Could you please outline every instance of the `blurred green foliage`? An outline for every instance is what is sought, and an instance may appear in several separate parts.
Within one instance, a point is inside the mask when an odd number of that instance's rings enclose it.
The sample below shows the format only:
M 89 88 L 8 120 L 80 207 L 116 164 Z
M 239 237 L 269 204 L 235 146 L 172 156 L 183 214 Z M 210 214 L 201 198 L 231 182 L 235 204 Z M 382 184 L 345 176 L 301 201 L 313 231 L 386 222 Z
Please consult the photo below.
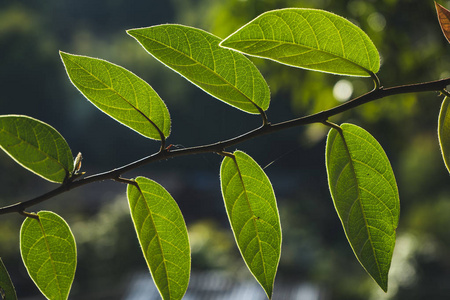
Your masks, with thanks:
M 87 1 L 66 2 L 50 0 L 44 2 L 4 1 L 0 3 L 0 114 L 26 114 L 50 124 L 66 138 L 74 153 L 83 152 L 83 170 L 91 174 L 126 164 L 158 150 L 158 143 L 148 142 L 96 110 L 70 85 L 58 55 L 58 50 L 101 58 L 122 65 L 147 81 L 166 102 L 173 120 L 172 134 L 169 141 L 178 147 L 198 145 L 232 137 L 260 125 L 259 117 L 252 118 L 209 97 L 150 57 L 134 40 L 126 35 L 125 30 L 170 22 L 199 27 L 223 38 L 264 11 L 287 7 L 308 7 L 328 10 L 352 20 L 371 37 L 382 57 L 379 76 L 384 87 L 409 83 L 434 80 L 450 76 L 450 47 L 441 33 L 432 1 L 392 0 L 367 1 L 357 0 L 257 0 Z M 334 122 L 350 121 L 363 127 L 373 134 L 385 149 L 391 161 L 399 185 L 401 212 L 398 236 L 390 277 L 389 294 L 379 294 L 377 288 L 355 260 L 333 207 L 326 182 L 324 159 L 324 138 L 328 129 L 320 124 L 281 133 L 242 144 L 239 148 L 249 153 L 263 166 L 273 162 L 265 171 L 273 183 L 280 207 L 283 241 L 280 269 L 276 280 L 314 282 L 323 288 L 331 299 L 442 299 L 449 294 L 450 264 L 448 259 L 450 251 L 450 202 L 449 177 L 440 156 L 436 131 L 441 98 L 433 92 L 390 97 L 373 102 L 333 118 Z M 146 268 L 126 207 L 125 187 L 101 183 L 65 194 L 36 208 L 52 209 L 64 217 L 72 227 L 78 244 L 79 257 L 73 292 L 74 299 L 115 287 L 108 295 L 110 300 L 126 282 L 128 273 Z M 226 268 L 233 274 L 245 274 L 231 235 L 220 195 L 218 172 L 220 157 L 201 155 L 193 158 L 172 160 L 137 170 L 138 174 L 154 177 L 171 192 L 187 219 L 192 243 L 193 269 Z M 351 83 L 353 97 L 369 91 L 374 86 L 370 79 L 343 77 L 291 68 L 261 59 L 253 59 L 270 85 L 273 100 L 268 111 L 269 121 L 276 122 L 322 110 L 339 104 L 333 93 L 336 83 L 344 79 Z M 0 153 L 0 204 L 5 205 L 28 199 L 55 187 L 21 169 L 5 155 Z M 37 289 L 31 287 L 19 257 L 18 236 L 22 216 L 8 215 L 0 219 L 0 254 L 15 283 L 19 297 L 38 294 Z M 199 117 L 211 125 L 206 128 L 196 123 Z

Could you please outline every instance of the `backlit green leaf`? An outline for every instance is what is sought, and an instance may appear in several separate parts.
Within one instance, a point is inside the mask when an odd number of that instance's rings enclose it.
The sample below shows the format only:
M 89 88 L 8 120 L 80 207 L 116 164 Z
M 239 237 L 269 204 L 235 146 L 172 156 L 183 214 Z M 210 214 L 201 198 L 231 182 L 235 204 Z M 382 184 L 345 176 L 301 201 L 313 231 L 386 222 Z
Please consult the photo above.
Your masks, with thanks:
M 262 14 L 222 41 L 221 46 L 234 49 L 249 55 L 270 59 L 288 65 L 313 70 L 336 74 L 355 76 L 370 76 L 370 72 L 377 73 L 380 66 L 380 58 L 376 48 L 368 36 L 359 28 L 348 20 L 329 12 L 313 9 L 290 8 L 270 11 Z
M 74 237 L 67 223 L 59 216 L 52 212 L 42 211 L 37 214 L 38 219 L 27 217 L 22 225 L 20 235 L 20 246 L 22 258 L 26 268 L 30 276 L 44 296 L 52 300 L 67 299 L 74 278 L 76 266 L 76 249 Z
M 214 97 L 248 113 L 259 114 L 258 107 L 263 110 L 268 110 L 270 99 L 270 93 L 267 84 L 257 68 L 242 54 L 219 47 L 220 38 L 199 29 L 178 25 L 169 24 L 137 29 L 127 30 L 128 34 L 135 38 L 151 55 Z
M 378 142 L 366 130 L 351 124 L 343 124 L 341 133 L 335 129 L 331 129 L 328 136 L 326 150 L 326 163 L 329 186 L 335 207 L 343 226 L 349 242 L 356 256 L 362 265 L 383 290 L 387 291 L 389 270 L 395 243 L 395 236 L 398 223 L 400 209 L 398 191 L 394 175 L 389 161 L 384 151 Z
M 72 173 L 73 169 L 73 157 L 70 148 L 65 140 L 54 128 L 43 122 L 27 116 L 13 115 L 0 116 L 0 147 L 17 162 L 24 167 L 34 173 L 50 181 L 55 182 L 62 183 L 66 177 Z
M 62 60 L 64 64 L 69 77 L 72 82 L 84 96 L 102 111 L 119 122 L 141 134 L 146 137 L 157 140 L 161 140 L 160 131 L 165 137 L 169 137 L 171 124 L 169 113 L 164 103 L 156 92 L 143 80 L 124 68 L 103 60 L 60 52 Z
M 258 164 L 248 155 L 240 151 L 235 151 L 234 158 L 225 157 L 221 166 L 221 182 L 222 192 L 228 216 L 238 247 L 246 264 L 251 272 L 265 290 L 269 298 L 271 298 L 275 276 L 277 271 L 281 250 L 281 229 L 279 215 L 273 188 L 267 176 Z
M 144 256 L 156 285 L 163 299 L 168 300 L 181 299 L 185 293 L 187 289 L 189 281 L 191 260 L 190 255 L 190 248 L 186 226 L 180 210 L 176 202 L 166 190 L 159 184 L 149 179 L 139 176 L 136 180 L 137 186 L 130 184 L 128 186 L 127 194 L 132 218 Z
M 450 172 L 450 111 L 449 107 L 450 99 L 449 97 L 445 97 L 441 107 L 439 118 L 438 127 L 438 136 L 441 150 L 444 161 L 448 171 Z
M 10 278 L 9 274 L 6 269 L 1 258 L 0 259 L 0 298 L 4 300 L 17 300 L 17 296 L 12 282 Z

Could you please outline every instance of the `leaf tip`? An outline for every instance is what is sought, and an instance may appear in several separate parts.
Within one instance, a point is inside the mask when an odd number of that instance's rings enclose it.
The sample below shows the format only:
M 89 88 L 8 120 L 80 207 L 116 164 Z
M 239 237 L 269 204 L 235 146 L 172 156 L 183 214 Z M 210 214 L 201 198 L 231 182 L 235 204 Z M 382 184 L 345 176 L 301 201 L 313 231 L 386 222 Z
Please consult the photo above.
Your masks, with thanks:
M 227 45 L 225 45 L 227 40 L 228 40 L 228 37 L 226 38 L 221 41 L 220 41 L 218 45 L 223 48 L 227 48 L 227 49 L 229 48 L 225 46 Z
M 381 278 L 380 281 L 376 280 L 377 283 L 382 290 L 386 293 L 388 292 L 388 282 L 387 277 L 385 278 Z
M 59 52 L 61 59 L 65 65 L 66 60 L 69 59 L 70 56 L 74 56 L 73 55 L 63 51 L 59 50 Z
M 443 33 L 443 34 L 449 43 L 450 43 L 450 11 L 435 1 L 435 4 L 437 15 L 438 20 Z
M 128 35 L 134 38 L 136 38 L 136 32 L 140 29 L 136 28 L 131 28 L 133 29 L 127 29 L 126 32 Z

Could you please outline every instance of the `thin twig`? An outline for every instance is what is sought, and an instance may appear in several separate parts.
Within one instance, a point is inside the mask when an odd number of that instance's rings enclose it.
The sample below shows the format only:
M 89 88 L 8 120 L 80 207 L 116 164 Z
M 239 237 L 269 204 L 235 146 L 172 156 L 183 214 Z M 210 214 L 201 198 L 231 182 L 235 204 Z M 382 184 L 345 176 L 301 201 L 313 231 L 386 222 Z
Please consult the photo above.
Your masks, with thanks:
M 61 194 L 90 183 L 107 180 L 113 180 L 125 182 L 120 176 L 129 171 L 150 163 L 176 157 L 205 153 L 215 153 L 224 154 L 225 149 L 231 146 L 236 145 L 260 136 L 273 133 L 290 128 L 301 126 L 314 123 L 326 123 L 328 119 L 333 116 L 352 109 L 369 102 L 394 95 L 402 94 L 444 90 L 450 83 L 450 78 L 423 83 L 384 88 L 376 84 L 376 86 L 374 90 L 338 106 L 321 112 L 275 124 L 271 124 L 267 121 L 260 127 L 247 132 L 239 136 L 223 141 L 215 143 L 187 148 L 159 152 L 124 166 L 108 171 L 65 183 L 51 191 L 35 198 L 0 208 L 0 215 L 10 213 L 21 213 L 27 208 L 47 200 Z M 162 137 L 163 146 L 165 141 Z

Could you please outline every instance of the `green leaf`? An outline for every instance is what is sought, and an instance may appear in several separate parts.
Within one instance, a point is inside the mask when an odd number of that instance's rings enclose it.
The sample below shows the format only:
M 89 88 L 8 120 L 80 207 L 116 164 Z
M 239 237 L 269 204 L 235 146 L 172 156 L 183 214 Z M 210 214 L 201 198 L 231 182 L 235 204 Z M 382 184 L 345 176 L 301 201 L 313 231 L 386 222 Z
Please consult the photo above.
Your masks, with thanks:
M 370 38 L 359 28 L 348 20 L 329 12 L 315 9 L 289 8 L 270 11 L 262 14 L 222 41 L 221 46 L 234 49 L 249 55 L 270 59 L 290 66 L 336 74 L 355 76 L 370 76 L 370 72 L 377 73 L 381 64 L 378 52 Z
M 188 80 L 214 97 L 230 105 L 249 113 L 258 114 L 260 109 L 267 110 L 269 106 L 270 98 L 269 88 L 263 77 L 253 63 L 240 53 L 219 47 L 220 38 L 202 30 L 185 26 L 168 24 L 144 28 L 127 30 L 128 34 L 135 38 L 150 54 L 167 66 L 182 75 Z
M 395 236 L 398 223 L 400 209 L 399 198 L 396 182 L 390 163 L 384 151 L 378 142 L 366 130 L 351 124 L 342 124 L 341 133 L 336 129 L 331 129 L 328 136 L 326 150 L 326 163 L 329 186 L 335 207 L 343 226 L 349 242 L 357 258 L 366 270 L 384 291 L 387 291 L 389 270 L 395 243 Z
M 149 179 L 143 177 L 136 178 L 136 185 L 129 184 L 127 194 L 132 218 L 143 253 L 146 261 L 156 285 L 163 299 L 167 300 L 181 299 L 186 292 L 189 282 L 191 261 L 190 254 L 190 248 L 186 225 L 178 205 L 168 192 L 159 184 Z
M 156 92 L 143 80 L 124 68 L 103 60 L 60 52 L 61 57 L 69 77 L 72 82 L 84 96 L 103 112 L 119 122 L 146 137 L 157 140 L 161 140 L 161 135 L 168 137 L 170 133 L 170 128 L 171 124 L 168 110 L 164 103 Z
M 9 274 L 6 269 L 1 258 L 0 259 L 0 295 L 1 299 L 6 300 L 17 300 L 17 297 L 15 289 L 11 280 Z
M 0 116 L 0 147 L 17 162 L 25 168 L 49 181 L 54 182 L 62 183 L 67 176 L 70 176 L 73 170 L 73 157 L 70 149 L 67 143 L 61 135 L 51 126 L 43 122 L 27 116 L 13 115 Z
M 250 271 L 264 289 L 269 298 L 271 298 L 275 276 L 277 271 L 281 250 L 281 228 L 277 204 L 272 186 L 267 176 L 258 164 L 248 155 L 240 151 L 235 151 L 233 157 L 225 157 L 221 166 L 221 182 L 222 192 L 228 216 L 237 244 L 242 256 Z
M 37 218 L 27 217 L 22 225 L 20 235 L 20 246 L 22 258 L 26 268 L 30 276 L 44 296 L 52 300 L 67 299 L 74 278 L 76 266 L 76 247 L 74 237 L 67 223 L 59 216 L 52 212 L 42 211 L 37 214 Z
M 450 111 L 449 107 L 450 99 L 449 97 L 445 97 L 440 110 L 438 125 L 438 135 L 441 151 L 446 168 L 450 173 Z

